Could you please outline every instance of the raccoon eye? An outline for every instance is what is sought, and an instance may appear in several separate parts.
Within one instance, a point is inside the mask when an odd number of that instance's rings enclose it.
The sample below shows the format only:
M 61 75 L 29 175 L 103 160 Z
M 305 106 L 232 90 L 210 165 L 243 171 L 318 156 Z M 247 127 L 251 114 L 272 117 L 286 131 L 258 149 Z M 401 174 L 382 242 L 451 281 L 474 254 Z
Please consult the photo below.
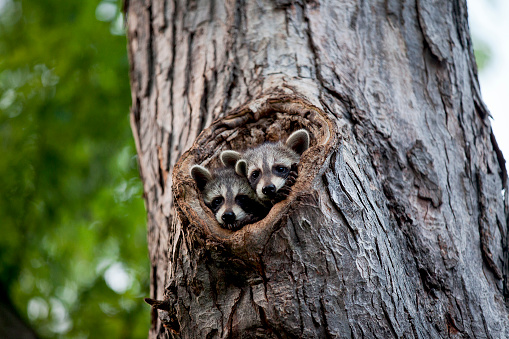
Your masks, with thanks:
M 249 199 L 250 198 L 246 195 L 238 195 L 236 198 L 236 200 L 238 204 L 242 204 L 248 201 Z
M 224 199 L 223 197 L 217 197 L 213 199 L 211 203 L 212 208 L 214 208 L 214 209 L 218 207 L 223 203 Z
M 253 180 L 253 181 L 257 179 L 259 177 L 260 173 L 260 171 L 258 170 L 256 170 L 252 172 L 251 176 L 251 180 Z
M 276 166 L 275 169 L 277 173 L 281 174 L 285 174 L 289 172 L 289 169 L 287 167 L 283 166 Z

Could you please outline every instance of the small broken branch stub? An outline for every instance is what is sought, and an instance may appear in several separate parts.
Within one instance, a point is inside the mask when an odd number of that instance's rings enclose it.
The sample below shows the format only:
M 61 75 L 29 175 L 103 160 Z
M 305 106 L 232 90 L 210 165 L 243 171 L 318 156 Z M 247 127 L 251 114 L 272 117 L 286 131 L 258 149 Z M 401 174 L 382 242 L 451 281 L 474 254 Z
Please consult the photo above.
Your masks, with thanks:
M 338 147 L 339 135 L 336 126 L 326 113 L 303 99 L 295 96 L 280 96 L 276 97 L 264 97 L 254 100 L 216 121 L 199 135 L 191 148 L 185 152 L 176 164 L 173 173 L 173 191 L 180 220 L 189 238 L 210 250 L 217 250 L 230 252 L 244 261 L 256 264 L 262 250 L 272 233 L 283 224 L 291 206 L 301 201 L 303 196 L 311 194 L 314 180 L 318 177 L 322 167 L 332 150 Z M 241 230 L 231 231 L 220 227 L 211 211 L 206 207 L 189 172 L 193 165 L 198 164 L 211 168 L 220 167 L 219 155 L 222 151 L 229 149 L 241 151 L 268 141 L 285 140 L 292 132 L 302 128 L 306 129 L 311 135 L 311 146 L 302 156 L 299 164 L 298 177 L 287 199 L 275 204 L 265 218 L 255 223 L 246 225 Z
M 175 312 L 174 302 L 168 299 L 164 300 L 157 300 L 149 298 L 144 298 L 144 301 L 157 311 L 160 319 L 164 326 L 169 329 L 173 333 L 177 334 L 180 330 L 180 325 L 176 316 L 176 310 Z

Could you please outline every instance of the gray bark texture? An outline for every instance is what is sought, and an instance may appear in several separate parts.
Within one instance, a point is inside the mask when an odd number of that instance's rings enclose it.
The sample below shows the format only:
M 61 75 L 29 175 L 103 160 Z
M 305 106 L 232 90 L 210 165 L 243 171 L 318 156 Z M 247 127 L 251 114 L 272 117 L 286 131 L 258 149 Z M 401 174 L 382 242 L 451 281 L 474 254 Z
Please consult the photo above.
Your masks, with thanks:
M 153 307 L 151 338 L 509 338 L 507 233 L 509 208 L 505 162 L 492 133 L 488 112 L 481 99 L 464 0 L 441 1 L 427 0 L 251 0 L 130 0 L 126 2 L 132 93 L 131 123 L 136 142 L 148 216 L 148 241 L 152 266 L 151 303 Z M 297 181 L 289 198 L 275 205 L 265 219 L 234 232 L 220 228 L 202 202 L 188 171 L 192 164 L 217 165 L 219 152 L 226 149 L 242 150 L 268 140 L 281 140 L 300 127 L 311 132 L 311 147 L 302 157 Z

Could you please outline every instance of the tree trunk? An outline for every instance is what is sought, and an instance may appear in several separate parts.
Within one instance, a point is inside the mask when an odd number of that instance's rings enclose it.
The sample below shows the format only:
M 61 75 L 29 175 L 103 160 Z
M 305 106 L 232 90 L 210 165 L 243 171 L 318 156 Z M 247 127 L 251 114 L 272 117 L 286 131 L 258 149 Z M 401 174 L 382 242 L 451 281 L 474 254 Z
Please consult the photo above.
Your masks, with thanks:
M 0 283 L 0 338 L 7 339 L 23 338 L 24 339 L 36 339 L 37 336 L 33 329 L 29 327 L 21 317 L 12 303 L 7 293 L 8 290 Z
M 488 113 L 481 99 L 468 25 L 465 1 L 397 0 L 373 1 L 309 1 L 131 0 L 126 4 L 133 99 L 131 118 L 145 194 L 152 275 L 151 296 L 154 308 L 150 338 L 178 337 L 185 338 L 359 338 L 509 337 L 507 236 L 509 208 L 505 162 L 492 133 Z M 241 150 L 268 140 L 282 140 L 297 128 L 306 128 L 312 136 L 311 147 L 301 158 L 298 179 L 289 198 L 275 205 L 267 217 L 234 233 L 220 228 L 200 199 L 189 173 L 189 167 L 195 163 L 213 166 L 224 149 Z

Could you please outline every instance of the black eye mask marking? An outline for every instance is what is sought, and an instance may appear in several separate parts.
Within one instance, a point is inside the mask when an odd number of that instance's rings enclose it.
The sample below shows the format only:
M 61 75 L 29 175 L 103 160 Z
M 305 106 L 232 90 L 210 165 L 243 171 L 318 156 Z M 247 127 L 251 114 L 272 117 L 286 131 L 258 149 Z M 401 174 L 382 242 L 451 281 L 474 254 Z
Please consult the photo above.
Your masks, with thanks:
M 222 197 L 215 197 L 211 202 L 209 206 L 213 211 L 214 212 L 216 212 L 221 206 L 224 202 L 224 198 Z
M 280 177 L 286 178 L 288 175 L 290 171 L 291 170 L 287 167 L 282 165 L 274 165 L 272 169 L 273 174 Z
M 244 206 L 250 202 L 250 200 L 248 196 L 246 195 L 237 195 L 235 198 L 236 203 L 242 208 L 244 209 Z
M 249 178 L 250 183 L 253 184 L 257 182 L 260 177 L 261 173 L 261 171 L 259 170 L 254 170 L 251 174 Z
M 291 188 L 295 183 L 298 176 L 298 171 L 297 164 L 292 164 L 292 166 L 290 170 L 287 174 L 287 176 L 285 184 L 280 190 L 278 190 L 277 194 L 274 200 L 274 203 L 284 200 L 288 197 L 291 192 Z

